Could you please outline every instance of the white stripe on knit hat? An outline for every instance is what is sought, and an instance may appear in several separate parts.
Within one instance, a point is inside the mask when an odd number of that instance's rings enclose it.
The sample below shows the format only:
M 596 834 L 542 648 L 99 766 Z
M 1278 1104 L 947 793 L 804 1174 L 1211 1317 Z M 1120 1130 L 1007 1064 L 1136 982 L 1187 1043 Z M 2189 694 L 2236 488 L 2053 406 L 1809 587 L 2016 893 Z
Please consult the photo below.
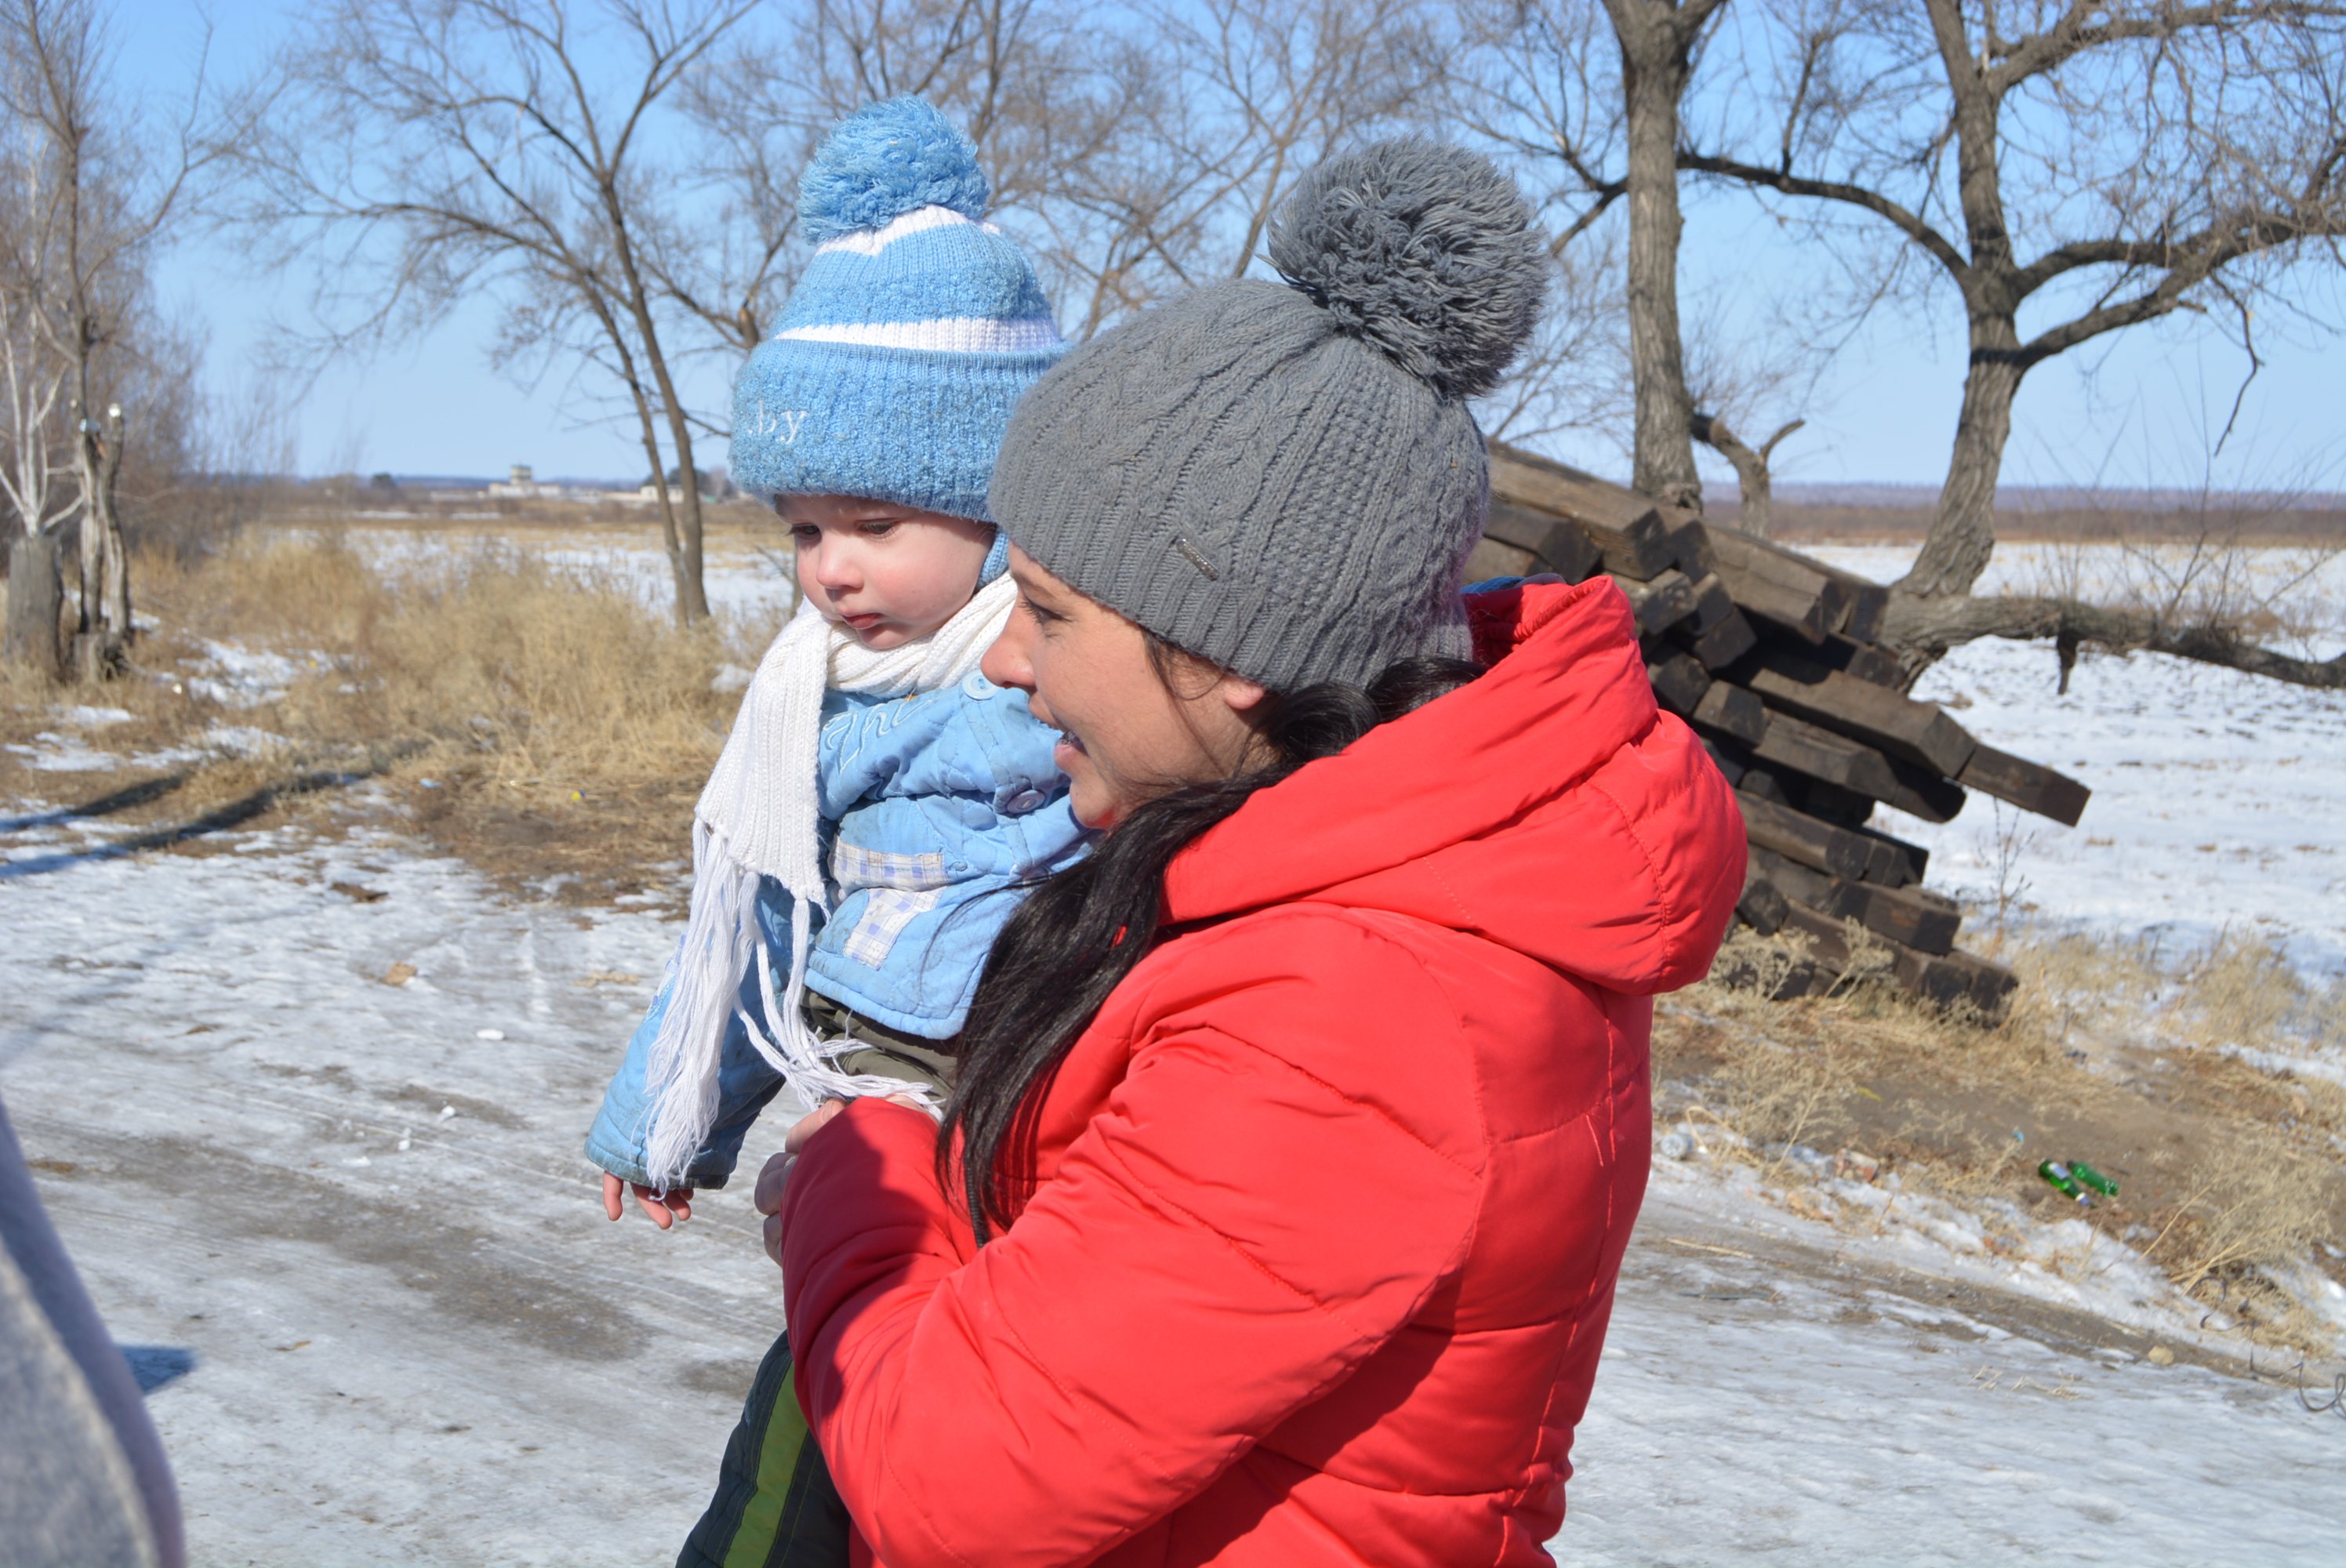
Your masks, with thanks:
M 1049 317 L 1008 319 L 955 318 L 912 321 L 814 325 L 792 328 L 776 334 L 777 340 L 898 349 L 1003 354 L 1035 352 L 1059 347 L 1062 341 Z
M 994 223 L 973 219 L 955 209 L 940 205 L 929 205 L 900 215 L 877 229 L 857 229 L 829 239 L 817 248 L 818 252 L 842 251 L 874 257 L 893 241 L 933 229 L 972 224 L 987 233 L 1000 233 Z

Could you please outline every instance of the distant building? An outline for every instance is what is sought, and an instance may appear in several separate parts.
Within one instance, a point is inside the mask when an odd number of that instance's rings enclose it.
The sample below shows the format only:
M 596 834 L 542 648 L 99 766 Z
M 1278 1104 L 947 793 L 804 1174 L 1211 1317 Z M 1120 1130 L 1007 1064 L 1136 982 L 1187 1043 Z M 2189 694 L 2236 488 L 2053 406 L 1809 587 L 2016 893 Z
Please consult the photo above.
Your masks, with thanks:
M 493 499 L 560 499 L 566 494 L 561 485 L 535 481 L 533 466 L 525 463 L 515 463 L 511 467 L 508 481 L 489 484 L 486 494 Z

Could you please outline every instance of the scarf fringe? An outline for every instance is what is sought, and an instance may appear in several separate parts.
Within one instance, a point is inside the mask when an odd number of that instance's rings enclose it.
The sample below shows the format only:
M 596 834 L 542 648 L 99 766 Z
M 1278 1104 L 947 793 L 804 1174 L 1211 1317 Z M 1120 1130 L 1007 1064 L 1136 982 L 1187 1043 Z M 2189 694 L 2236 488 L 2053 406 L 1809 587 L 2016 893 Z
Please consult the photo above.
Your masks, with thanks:
M 935 1096 L 923 1084 L 841 1070 L 837 1058 L 860 1045 L 853 1038 L 823 1039 L 805 1023 L 803 972 L 813 910 L 805 898 L 793 899 L 791 959 L 787 983 L 777 993 L 772 965 L 760 962 L 756 901 L 760 874 L 732 859 L 719 837 L 703 825 L 696 833 L 694 896 L 688 926 L 669 965 L 669 998 L 647 1062 L 646 1170 L 661 1191 L 687 1186 L 691 1164 L 707 1144 L 719 1106 L 723 1044 L 728 1025 L 738 1017 L 752 1044 L 785 1081 L 804 1111 L 827 1099 L 906 1094 L 933 1110 Z M 753 966 L 760 979 L 762 1019 L 739 1005 L 740 983 Z

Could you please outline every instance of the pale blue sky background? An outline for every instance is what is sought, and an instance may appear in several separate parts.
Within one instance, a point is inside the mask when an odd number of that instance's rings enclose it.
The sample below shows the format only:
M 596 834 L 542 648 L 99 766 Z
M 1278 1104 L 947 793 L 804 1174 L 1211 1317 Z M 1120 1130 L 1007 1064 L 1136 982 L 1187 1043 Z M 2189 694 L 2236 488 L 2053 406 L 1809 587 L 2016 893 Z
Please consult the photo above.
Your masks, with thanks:
M 556 374 L 529 389 L 490 371 L 483 350 L 491 312 L 470 308 L 425 341 L 364 363 L 332 366 L 298 402 L 301 470 L 494 475 L 515 461 L 534 463 L 541 475 L 639 478 L 645 462 L 628 426 L 588 422 Z M 2208 434 L 2221 426 L 2244 364 L 2241 355 L 2191 317 L 2120 335 L 2108 348 L 2075 352 L 2033 373 L 2022 391 L 2004 478 L 2012 484 L 2196 484 Z M 1964 339 L 1960 310 L 1943 293 L 1927 312 L 1884 312 L 1838 359 L 1804 410 L 1810 423 L 1780 450 L 1777 469 L 1785 481 L 1936 484 L 1943 472 L 1961 386 Z M 2332 361 L 2338 341 L 2279 321 L 2264 321 L 2266 368 L 2249 392 L 2239 431 L 2215 473 L 2219 484 L 2346 489 L 2346 379 Z M 180 245 L 158 273 L 165 305 L 209 321 L 208 379 L 220 390 L 252 385 L 254 355 L 275 314 L 299 304 L 299 288 L 257 270 L 224 240 L 200 239 Z M 1748 200 L 1693 197 L 1684 247 L 1690 321 L 1699 314 L 1694 298 L 1798 300 L 1814 259 Z M 154 104 L 184 96 L 201 28 L 200 12 L 184 0 L 124 0 L 117 15 L 124 77 Z M 246 71 L 286 29 L 302 25 L 301 5 L 239 0 L 214 12 L 213 71 L 221 79 Z M 1559 442 L 1558 453 L 1604 473 L 1625 473 L 1627 462 L 1606 441 Z M 2303 304 L 2327 320 L 2346 316 L 2346 301 L 2334 280 L 2317 284 Z M 721 403 L 724 372 L 711 365 L 697 377 L 705 403 Z

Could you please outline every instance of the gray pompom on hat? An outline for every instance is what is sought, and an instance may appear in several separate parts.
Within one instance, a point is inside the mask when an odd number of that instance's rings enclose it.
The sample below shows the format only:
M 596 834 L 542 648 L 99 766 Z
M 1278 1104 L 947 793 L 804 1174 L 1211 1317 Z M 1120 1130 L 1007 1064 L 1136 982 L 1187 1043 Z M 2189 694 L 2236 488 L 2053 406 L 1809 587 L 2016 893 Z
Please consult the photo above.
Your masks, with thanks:
M 1494 388 L 1529 334 L 1544 297 L 1548 262 L 1519 190 L 1485 158 L 1440 142 L 1396 137 L 1329 158 L 1300 180 L 1273 222 L 1269 254 L 1287 284 L 1243 280 L 1204 287 L 1084 344 L 1041 378 L 1015 411 L 992 478 L 988 508 L 1011 539 L 1054 574 L 1171 643 L 1278 691 L 1334 679 L 1365 687 L 1396 660 L 1431 654 L 1466 657 L 1470 646 L 1458 590 L 1488 509 L 1487 454 L 1464 401 Z

